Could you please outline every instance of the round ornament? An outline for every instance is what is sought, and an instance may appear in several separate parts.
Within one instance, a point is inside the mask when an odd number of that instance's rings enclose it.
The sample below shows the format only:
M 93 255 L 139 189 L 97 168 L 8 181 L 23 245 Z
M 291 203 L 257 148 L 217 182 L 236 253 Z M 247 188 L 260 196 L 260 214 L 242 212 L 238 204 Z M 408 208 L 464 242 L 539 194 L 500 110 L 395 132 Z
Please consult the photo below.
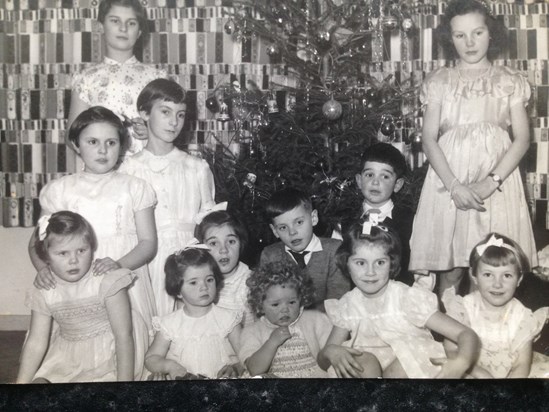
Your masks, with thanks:
M 341 116 L 342 112 L 342 104 L 332 98 L 325 103 L 324 104 L 322 108 L 322 111 L 325 117 L 330 120 L 335 120 L 339 118 Z
M 378 100 L 379 95 L 377 90 L 372 88 L 368 89 L 367 89 L 364 94 L 365 97 L 368 102 L 374 102 Z
M 274 44 L 271 44 L 267 46 L 266 51 L 267 55 L 272 57 L 278 55 L 280 50 L 279 50 L 278 46 Z
M 235 30 L 235 22 L 231 19 L 230 19 L 225 23 L 224 27 L 224 31 L 228 34 L 233 34 L 233 33 Z
M 390 136 L 394 133 L 395 129 L 395 124 L 392 122 L 386 122 L 382 124 L 380 128 L 381 133 L 385 136 Z
M 402 29 L 406 32 L 408 32 L 413 28 L 414 24 L 412 19 L 410 18 L 404 18 L 401 24 Z
M 216 97 L 214 96 L 212 96 L 207 99 L 206 100 L 205 104 L 208 110 L 213 113 L 217 113 L 219 110 L 219 105 Z
M 384 30 L 388 30 L 390 31 L 396 29 L 398 26 L 398 20 L 395 16 L 389 15 L 385 15 L 382 19 L 381 23 Z

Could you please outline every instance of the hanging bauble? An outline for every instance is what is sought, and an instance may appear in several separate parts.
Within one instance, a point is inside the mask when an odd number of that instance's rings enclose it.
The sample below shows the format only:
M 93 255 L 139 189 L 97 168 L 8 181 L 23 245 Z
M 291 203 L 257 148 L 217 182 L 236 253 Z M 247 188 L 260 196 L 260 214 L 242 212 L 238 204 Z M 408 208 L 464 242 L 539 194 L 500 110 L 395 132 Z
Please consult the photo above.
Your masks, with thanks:
M 318 34 L 317 41 L 317 45 L 319 49 L 321 52 L 329 50 L 331 46 L 331 35 L 329 31 L 322 31 Z
M 224 31 L 228 34 L 233 34 L 233 33 L 235 30 L 235 22 L 231 19 L 230 19 L 225 23 L 224 27 Z
M 342 105 L 332 97 L 331 99 L 324 103 L 323 108 L 322 106 L 322 111 L 325 117 L 330 120 L 335 120 L 339 118 L 341 116 L 342 112 Z
M 271 44 L 267 46 L 266 51 L 267 55 L 271 56 L 272 57 L 278 55 L 280 51 L 278 46 L 274 44 Z
M 392 122 L 383 122 L 380 128 L 381 133 L 385 136 L 390 136 L 394 133 L 395 129 L 395 124 Z
M 253 173 L 247 173 L 246 177 L 243 183 L 243 185 L 251 190 L 255 187 L 255 184 L 258 176 Z
M 274 113 L 278 113 L 279 111 L 279 110 L 276 98 L 270 98 L 267 102 L 268 109 L 268 113 L 272 114 Z
M 214 96 L 210 96 L 212 97 L 207 98 L 205 104 L 208 110 L 213 113 L 217 113 L 219 110 L 219 105 L 216 97 Z
M 367 89 L 364 94 L 365 97 L 368 102 L 375 102 L 378 100 L 379 94 L 377 90 L 373 88 L 369 88 L 371 89 Z
M 382 29 L 390 31 L 396 29 L 398 26 L 398 20 L 395 16 L 389 15 L 384 15 L 381 21 Z
M 402 21 L 401 26 L 404 32 L 408 32 L 413 28 L 414 24 L 412 19 L 410 18 L 404 18 Z

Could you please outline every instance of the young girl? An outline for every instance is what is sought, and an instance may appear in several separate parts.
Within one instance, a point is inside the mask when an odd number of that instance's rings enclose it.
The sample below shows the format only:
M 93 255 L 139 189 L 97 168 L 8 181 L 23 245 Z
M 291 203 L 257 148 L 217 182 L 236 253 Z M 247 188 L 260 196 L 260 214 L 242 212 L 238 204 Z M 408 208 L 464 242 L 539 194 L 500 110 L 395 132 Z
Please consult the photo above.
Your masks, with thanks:
M 40 202 L 43 214 L 49 214 L 61 210 L 68 210 L 79 213 L 90 222 L 96 233 L 98 244 L 95 260 L 91 270 L 97 275 L 102 275 L 112 270 L 126 268 L 134 271 L 137 277 L 129 290 L 132 307 L 133 324 L 136 343 L 136 370 L 139 375 L 142 371 L 144 355 L 150 343 L 149 332 L 152 338 L 152 317 L 155 313 L 155 304 L 146 264 L 153 258 L 156 252 L 156 233 L 153 208 L 156 202 L 154 191 L 144 180 L 115 171 L 120 149 L 127 138 L 127 132 L 119 118 L 111 111 L 102 107 L 93 107 L 84 111 L 75 119 L 69 131 L 69 140 L 85 165 L 84 170 L 76 174 L 65 176 L 50 182 L 40 191 Z M 37 254 L 34 248 L 35 237 L 33 235 L 29 247 L 31 259 L 38 272 L 35 285 L 46 288 L 55 287 L 56 280 L 52 278 L 48 265 Z
M 474 362 L 478 349 L 478 339 L 474 332 L 439 311 L 437 297 L 429 291 L 392 280 L 400 269 L 400 243 L 398 235 L 391 229 L 381 225 L 374 226 L 367 222 L 363 225 L 355 223 L 344 236 L 343 242 L 336 255 L 341 269 L 352 280 L 356 287 L 339 300 L 331 299 L 325 302 L 326 312 L 334 326 L 326 345 L 319 355 L 319 365 L 326 370 L 331 365 L 338 377 L 369 377 L 414 378 L 460 378 Z M 431 330 L 457 343 L 458 351 L 454 358 L 445 359 L 442 345 L 434 340 Z
M 525 307 L 513 296 L 525 273 L 529 268 L 528 259 L 518 244 L 505 236 L 492 233 L 479 243 L 470 253 L 470 264 L 473 280 L 478 290 L 464 297 L 456 296 L 454 289 L 447 289 L 443 296 L 443 302 L 449 315 L 473 329 L 478 335 L 482 343 L 480 355 L 470 374 L 477 378 L 523 378 L 528 377 L 549 378 L 549 358 L 532 351 L 532 343 L 543 327 L 547 318 L 548 308 L 541 308 L 534 313 Z M 449 355 L 455 350 L 455 346 L 449 342 L 444 342 Z
M 305 276 L 294 262 L 281 261 L 268 263 L 255 270 L 247 282 L 249 289 L 249 303 L 255 313 L 261 317 L 258 321 L 246 327 L 242 333 L 239 357 L 245 364 L 251 376 L 264 375 L 282 378 L 314 378 L 327 377 L 326 373 L 319 367 L 316 358 L 327 339 L 332 325 L 324 313 L 303 309 L 314 301 L 314 291 L 311 278 Z
M 218 265 L 223 277 L 223 287 L 219 292 L 217 306 L 236 311 L 242 314 L 242 325 L 245 326 L 255 321 L 255 316 L 247 302 L 248 290 L 246 282 L 251 273 L 249 267 L 238 259 L 247 246 L 248 234 L 244 224 L 234 216 L 224 210 L 218 210 L 207 214 L 199 223 L 197 227 L 197 238 L 209 247 L 210 253 Z M 217 206 L 226 207 L 226 203 Z
M 189 374 L 193 376 L 202 375 L 207 378 L 233 377 L 240 376 L 244 369 L 234 354 L 237 348 L 240 331 L 241 316 L 236 312 L 221 308 L 213 304 L 222 283 L 222 276 L 216 263 L 209 253 L 206 246 L 196 243 L 168 257 L 166 264 L 166 289 L 170 295 L 182 301 L 183 305 L 179 310 L 162 317 L 154 318 L 153 323 L 157 332 L 153 342 L 146 355 L 145 364 L 150 371 L 156 374 L 166 374 L 171 379 L 181 378 Z
M 101 277 L 92 276 L 90 269 L 97 243 L 92 227 L 81 215 L 67 211 L 61 211 L 49 216 L 43 216 L 38 223 L 35 251 L 57 278 L 57 288 L 50 290 L 32 289 L 28 303 L 32 310 L 30 330 L 22 351 L 21 362 L 17 382 L 22 383 L 50 383 L 134 380 L 134 347 L 130 306 L 127 290 L 132 281 L 131 271 L 121 268 Z M 48 347 L 53 317 L 59 326 Z
M 148 37 L 148 23 L 145 9 L 139 0 L 101 0 L 98 11 L 98 20 L 103 34 L 105 49 L 105 56 L 103 62 L 93 65 L 74 75 L 72 82 L 72 95 L 67 127 L 71 125 L 75 118 L 83 111 L 92 106 L 100 105 L 108 108 L 118 115 L 132 121 L 133 126 L 127 154 L 133 154 L 142 149 L 147 137 L 147 130 L 138 114 L 136 104 L 137 96 L 146 84 L 157 78 L 165 78 L 167 74 L 163 71 L 142 63 L 135 57 L 134 52 L 146 44 Z
M 533 266 L 537 265 L 536 249 L 520 174 L 517 165 L 529 147 L 528 119 L 525 108 L 530 96 L 530 88 L 525 77 L 511 68 L 493 65 L 492 62 L 505 43 L 505 33 L 503 25 L 492 16 L 486 3 L 475 0 L 455 0 L 448 4 L 440 29 L 442 42 L 450 53 L 450 58 L 458 57 L 455 67 L 443 67 L 430 74 L 422 86 L 421 99 L 425 106 L 422 140 L 424 149 L 430 164 L 415 217 L 411 243 L 410 271 L 441 271 L 440 291 L 459 283 L 468 265 L 468 253 L 486 234 L 496 231 L 517 240 L 522 246 Z M 512 130 L 513 140 L 509 138 L 508 127 Z
M 167 257 L 193 238 L 195 226 L 194 217 L 201 211 L 210 209 L 215 205 L 214 196 L 215 189 L 213 176 L 206 161 L 190 155 L 176 148 L 174 142 L 183 127 L 186 109 L 185 92 L 177 83 L 164 79 L 157 79 L 146 85 L 140 93 L 137 102 L 139 112 L 147 124 L 149 139 L 144 150 L 124 161 L 119 170 L 124 173 L 139 177 L 150 183 L 157 193 L 158 203 L 155 210 L 158 237 L 158 254 L 150 265 L 151 279 L 156 300 L 158 315 L 170 314 L 174 309 L 175 300 L 165 291 L 165 282 L 164 265 Z

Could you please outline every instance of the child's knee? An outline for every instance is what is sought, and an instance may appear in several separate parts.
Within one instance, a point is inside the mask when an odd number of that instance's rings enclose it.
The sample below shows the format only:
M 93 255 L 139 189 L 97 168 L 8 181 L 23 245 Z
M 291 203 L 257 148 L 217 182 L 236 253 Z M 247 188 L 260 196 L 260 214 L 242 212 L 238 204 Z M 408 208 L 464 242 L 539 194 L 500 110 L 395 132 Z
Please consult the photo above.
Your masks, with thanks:
M 363 370 L 360 374 L 362 378 L 376 378 L 382 376 L 382 369 L 380 364 L 376 356 L 368 352 L 364 352 L 364 353 L 356 358 L 356 361 L 359 363 Z

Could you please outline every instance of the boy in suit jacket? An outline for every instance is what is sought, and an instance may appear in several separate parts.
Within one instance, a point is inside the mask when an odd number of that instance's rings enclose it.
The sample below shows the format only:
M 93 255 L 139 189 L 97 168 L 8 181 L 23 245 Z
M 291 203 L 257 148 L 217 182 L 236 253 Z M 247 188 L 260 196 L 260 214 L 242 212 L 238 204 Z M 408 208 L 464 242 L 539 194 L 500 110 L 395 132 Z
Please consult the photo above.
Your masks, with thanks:
M 281 241 L 264 248 L 260 258 L 260 264 L 287 259 L 297 263 L 312 280 L 315 288 L 315 301 L 312 307 L 324 311 L 324 300 L 334 298 L 338 299 L 351 289 L 350 281 L 344 276 L 336 265 L 335 254 L 342 241 L 329 238 L 319 238 L 313 232 L 313 228 L 318 222 L 318 216 L 317 211 L 313 209 L 311 200 L 306 194 L 296 189 L 289 188 L 275 192 L 266 205 L 265 212 L 270 222 L 270 226 L 275 236 Z

